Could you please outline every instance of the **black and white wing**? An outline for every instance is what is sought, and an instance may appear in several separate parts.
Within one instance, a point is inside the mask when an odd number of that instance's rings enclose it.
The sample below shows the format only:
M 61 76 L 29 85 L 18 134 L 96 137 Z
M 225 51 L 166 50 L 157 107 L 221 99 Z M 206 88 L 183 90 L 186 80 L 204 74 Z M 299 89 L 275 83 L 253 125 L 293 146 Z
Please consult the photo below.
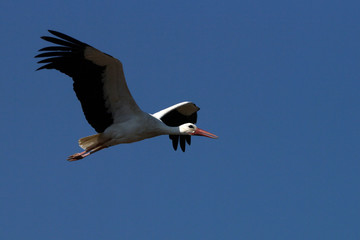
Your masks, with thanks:
M 178 104 L 177 104 L 153 114 L 153 116 L 159 119 L 167 125 L 172 127 L 179 126 L 185 123 L 197 123 L 197 112 L 201 109 L 191 102 L 183 102 Z M 176 151 L 179 143 L 180 141 L 180 147 L 184 153 L 186 144 L 186 143 L 191 144 L 191 136 L 187 135 L 169 135 L 169 137 L 172 141 L 173 147 Z
M 48 30 L 56 37 L 44 36 L 40 38 L 56 45 L 39 49 L 42 53 L 36 56 L 38 58 L 45 58 L 37 63 L 46 64 L 36 70 L 47 69 L 55 69 L 71 77 L 74 81 L 73 86 L 76 95 L 80 102 L 85 116 L 89 124 L 98 132 L 102 132 L 115 122 L 119 122 L 126 121 L 131 115 L 139 113 L 140 109 L 131 95 L 126 83 L 124 74 L 122 64 L 119 60 L 94 48 L 87 44 L 77 40 L 71 37 L 56 31 Z

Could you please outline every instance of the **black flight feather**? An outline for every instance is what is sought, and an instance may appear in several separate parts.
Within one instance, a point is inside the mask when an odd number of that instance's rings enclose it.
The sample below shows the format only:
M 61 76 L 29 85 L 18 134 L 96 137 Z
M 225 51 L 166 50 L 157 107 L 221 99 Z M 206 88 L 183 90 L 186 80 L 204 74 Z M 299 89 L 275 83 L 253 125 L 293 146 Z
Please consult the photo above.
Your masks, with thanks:
M 47 69 L 55 69 L 71 77 L 74 81 L 73 86 L 76 95 L 80 102 L 85 116 L 90 125 L 98 132 L 102 132 L 113 123 L 113 117 L 107 106 L 105 104 L 105 99 L 103 89 L 103 73 L 105 70 L 106 66 L 100 66 L 85 58 L 84 53 L 86 49 L 91 46 L 64 34 L 55 31 L 49 30 L 49 32 L 58 38 L 46 36 L 40 38 L 57 45 L 55 46 L 50 46 L 41 49 L 38 51 L 45 52 L 35 56 L 39 58 L 46 58 L 38 62 L 46 64 L 36 70 Z

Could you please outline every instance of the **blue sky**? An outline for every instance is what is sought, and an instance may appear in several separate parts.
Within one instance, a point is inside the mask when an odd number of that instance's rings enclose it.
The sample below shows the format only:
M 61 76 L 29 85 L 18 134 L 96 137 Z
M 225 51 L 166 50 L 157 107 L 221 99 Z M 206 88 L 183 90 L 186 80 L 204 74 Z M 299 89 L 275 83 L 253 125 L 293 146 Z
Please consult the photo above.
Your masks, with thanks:
M 359 220 L 360 215 L 359 134 L 360 110 L 359 97 L 360 21 L 358 1 L 126 1 L 27 1 L 4 1 L 0 5 L 0 21 L 2 54 L 0 89 L 0 123 L 2 136 L 0 178 L 0 239 L 7 239 L 221 239 L 360 239 Z M 151 113 L 186 100 L 194 101 L 200 108 L 198 126 L 221 136 L 218 140 L 196 137 L 186 152 L 174 152 L 167 135 L 132 144 L 121 145 L 101 151 L 81 161 L 70 163 L 65 160 L 67 156 L 81 150 L 77 145 L 77 139 L 95 133 L 86 121 L 73 91 L 71 79 L 55 71 L 34 71 L 38 66 L 33 57 L 38 49 L 48 45 L 38 37 L 47 35 L 47 28 L 63 32 L 122 60 L 130 91 L 143 110 Z

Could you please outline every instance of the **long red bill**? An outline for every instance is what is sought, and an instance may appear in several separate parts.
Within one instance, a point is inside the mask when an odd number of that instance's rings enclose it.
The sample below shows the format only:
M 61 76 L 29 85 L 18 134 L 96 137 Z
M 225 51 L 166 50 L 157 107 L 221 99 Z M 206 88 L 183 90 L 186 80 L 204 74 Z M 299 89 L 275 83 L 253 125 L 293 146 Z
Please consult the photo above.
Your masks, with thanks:
M 197 128 L 193 134 L 194 135 L 204 136 L 207 137 L 215 139 L 219 137 L 211 133 L 206 131 L 199 128 Z

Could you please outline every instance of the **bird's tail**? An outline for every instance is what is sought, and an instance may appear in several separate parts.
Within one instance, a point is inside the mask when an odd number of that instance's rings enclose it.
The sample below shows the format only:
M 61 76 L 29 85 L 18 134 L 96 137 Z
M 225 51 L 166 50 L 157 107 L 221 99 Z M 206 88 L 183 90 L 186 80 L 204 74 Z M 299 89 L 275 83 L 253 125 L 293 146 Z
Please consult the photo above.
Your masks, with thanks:
M 101 133 L 89 136 L 79 139 L 79 141 L 78 142 L 80 147 L 87 151 L 99 145 L 100 141 L 100 134 Z

